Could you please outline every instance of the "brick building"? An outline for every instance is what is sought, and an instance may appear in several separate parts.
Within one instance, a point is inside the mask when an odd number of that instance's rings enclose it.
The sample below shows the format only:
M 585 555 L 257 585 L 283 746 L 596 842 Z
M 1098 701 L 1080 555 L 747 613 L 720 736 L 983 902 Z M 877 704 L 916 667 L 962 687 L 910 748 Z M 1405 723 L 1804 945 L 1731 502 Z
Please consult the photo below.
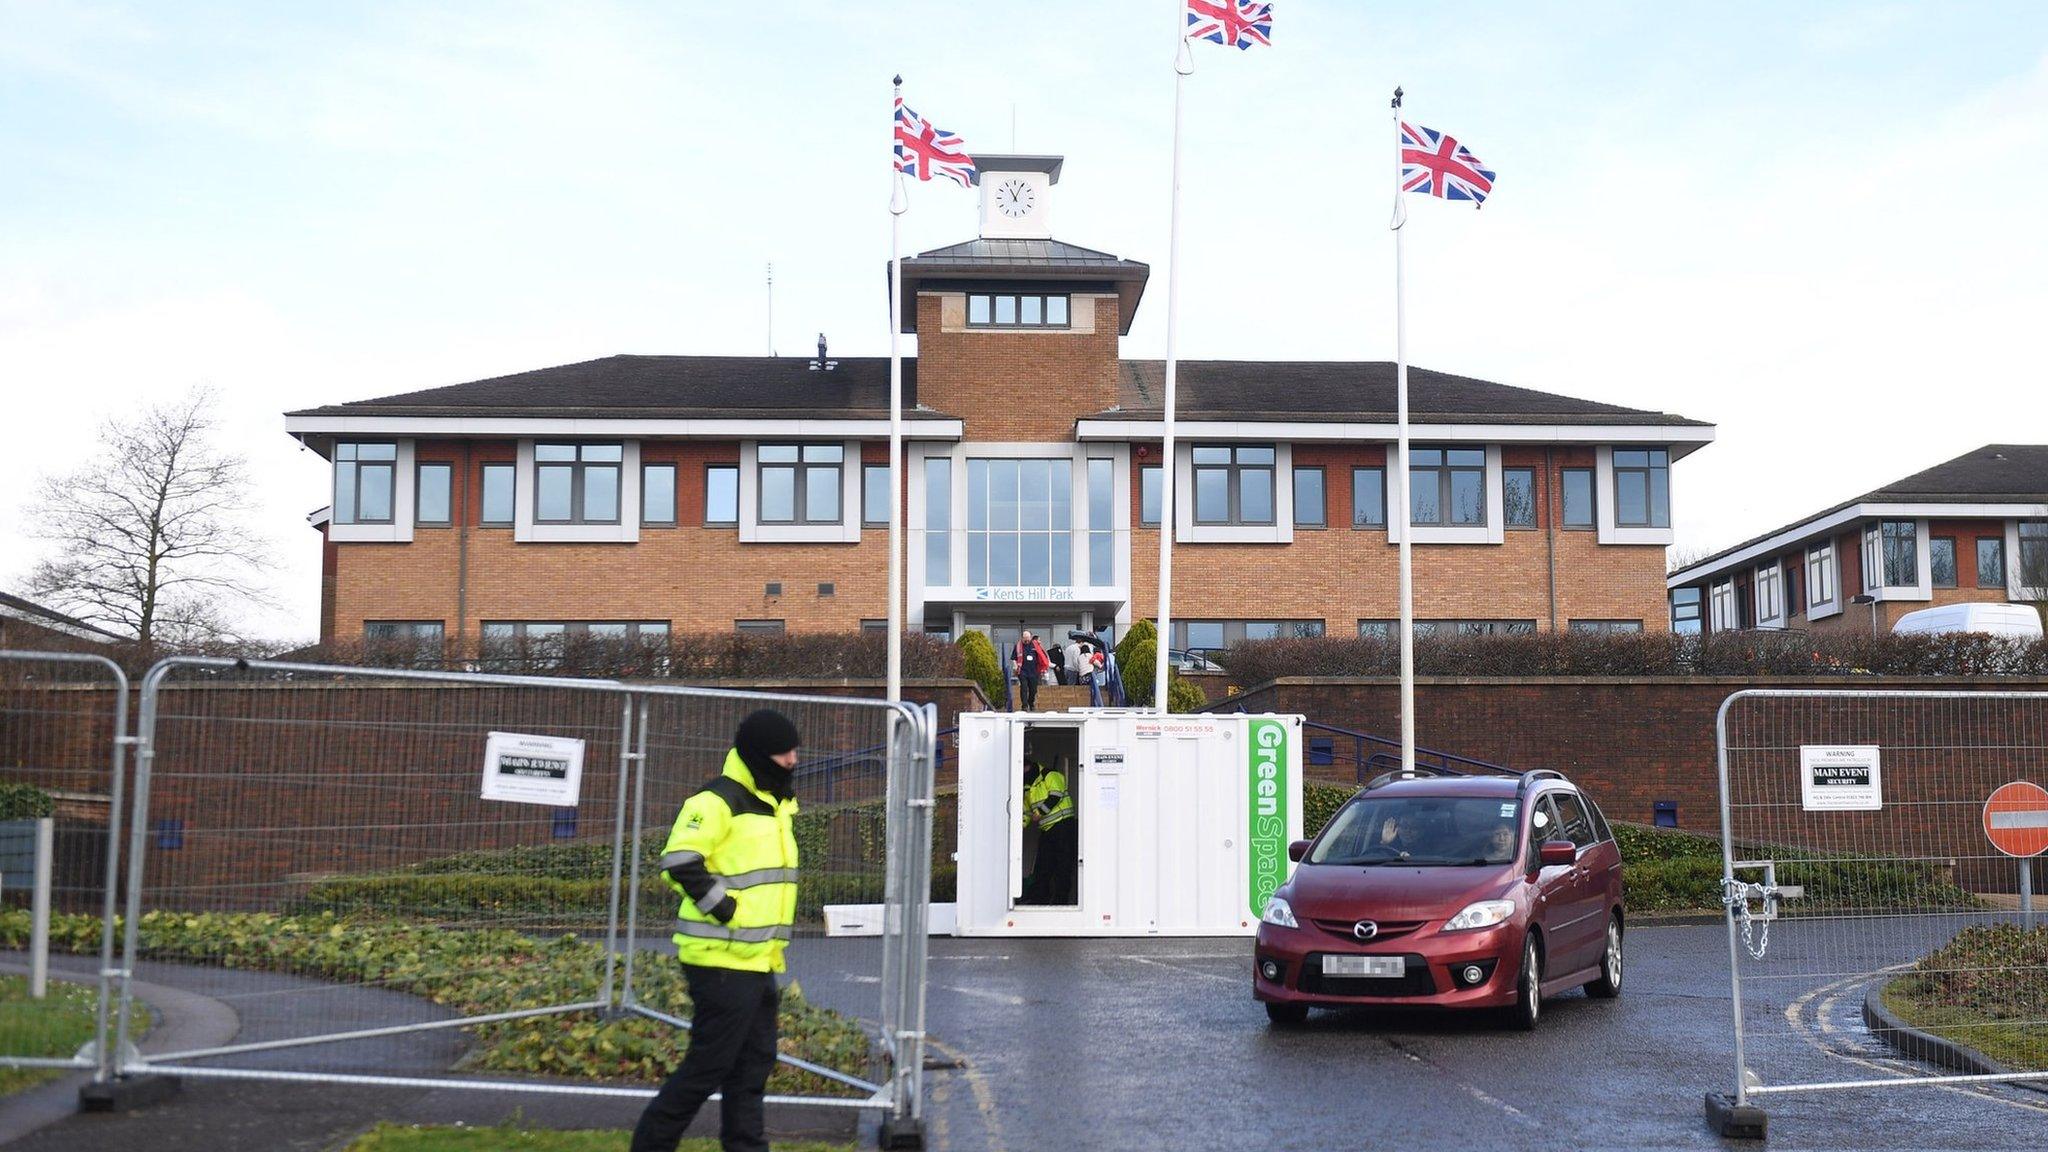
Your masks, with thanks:
M 123 638 L 87 622 L 10 594 L 0 593 L 0 650 L 62 651 L 103 653 L 124 644 Z
M 287 414 L 288 431 L 334 463 L 335 503 L 312 518 L 325 537 L 322 639 L 443 638 L 459 648 L 718 629 L 842 630 L 881 625 L 885 612 L 888 361 L 828 357 L 820 359 L 623 356 Z M 908 625 L 945 634 L 1126 625 L 1155 606 L 1163 364 L 1118 355 L 1148 281 L 1147 265 L 1053 239 L 1048 222 L 1059 157 L 982 157 L 981 236 L 904 260 L 901 315 L 919 350 L 905 365 Z M 1667 627 L 1663 583 L 1673 463 L 1713 439 L 1711 424 L 1425 370 L 1411 371 L 1417 616 L 1429 626 L 1479 630 Z M 1178 410 L 1174 648 L 1216 647 L 1242 636 L 1386 631 L 1395 613 L 1396 550 L 1385 510 L 1403 489 L 1393 469 L 1394 367 L 1386 362 L 1182 362 Z
M 1716 631 L 1745 628 L 1889 632 L 1899 616 L 1920 608 L 1959 602 L 2036 602 L 2048 599 L 2048 445 L 1988 445 L 1688 565 L 1668 576 L 1674 628 Z

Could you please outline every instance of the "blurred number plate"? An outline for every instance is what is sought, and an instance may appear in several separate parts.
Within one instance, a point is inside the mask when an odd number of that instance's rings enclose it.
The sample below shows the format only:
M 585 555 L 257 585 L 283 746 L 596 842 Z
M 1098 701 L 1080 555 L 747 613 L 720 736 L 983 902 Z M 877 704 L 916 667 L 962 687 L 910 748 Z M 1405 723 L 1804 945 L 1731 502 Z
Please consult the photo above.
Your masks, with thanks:
M 1325 976 L 1346 977 L 1399 978 L 1405 974 L 1404 958 L 1400 956 L 1361 956 L 1327 955 L 1323 959 L 1323 972 Z

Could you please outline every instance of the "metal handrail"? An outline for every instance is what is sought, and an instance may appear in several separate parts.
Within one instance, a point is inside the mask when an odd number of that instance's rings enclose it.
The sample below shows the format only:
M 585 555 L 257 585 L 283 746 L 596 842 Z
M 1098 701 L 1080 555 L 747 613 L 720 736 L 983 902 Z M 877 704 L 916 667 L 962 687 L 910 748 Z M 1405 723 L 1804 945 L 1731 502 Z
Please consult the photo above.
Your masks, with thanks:
M 1367 770 L 1375 766 L 1377 758 L 1389 755 L 1388 748 L 1398 763 L 1400 747 L 1399 741 L 1373 734 L 1305 720 L 1303 726 L 1305 734 L 1312 731 L 1348 738 L 1354 742 L 1353 762 L 1361 785 L 1365 782 Z M 1485 774 L 1518 776 L 1524 774 L 1524 770 L 1488 761 L 1433 749 L 1417 747 L 1415 751 L 1418 762 L 1426 759 L 1433 762 L 1432 766 L 1458 775 Z M 1367 745 L 1374 745 L 1374 751 L 1368 752 Z

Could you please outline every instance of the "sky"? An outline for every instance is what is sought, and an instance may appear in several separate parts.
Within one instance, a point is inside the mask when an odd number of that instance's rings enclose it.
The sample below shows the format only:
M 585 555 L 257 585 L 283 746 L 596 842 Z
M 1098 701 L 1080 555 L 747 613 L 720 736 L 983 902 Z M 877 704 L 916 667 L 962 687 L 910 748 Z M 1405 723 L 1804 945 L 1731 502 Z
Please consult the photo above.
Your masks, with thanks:
M 806 356 L 822 330 L 837 355 L 886 355 L 890 75 L 903 73 L 907 102 L 976 149 L 1064 154 L 1051 220 L 1059 238 L 1151 263 L 1156 279 L 1123 346 L 1126 357 L 1163 356 L 1176 0 L 756 4 L 716 18 L 685 4 L 72 4 L 0 0 L 0 589 L 16 590 L 42 549 L 22 516 L 37 477 L 76 467 L 103 421 L 204 384 L 220 395 L 223 438 L 258 478 L 248 531 L 271 547 L 274 606 L 244 617 L 251 632 L 284 641 L 317 633 L 318 538 L 303 517 L 326 502 L 326 466 L 284 433 L 281 412 L 623 353 L 760 354 L 769 348 L 765 266 L 775 264 L 774 348 Z M 1674 466 L 1676 549 L 1695 554 L 1732 543 L 1981 445 L 2048 439 L 2048 397 L 2036 350 L 2048 308 L 2048 4 L 1672 4 L 1507 1 L 1443 5 L 1277 0 L 1272 49 L 1198 45 L 1185 96 L 1181 356 L 1192 359 L 1391 359 L 1394 351 L 1391 88 L 1405 87 L 1410 119 L 1457 136 L 1500 174 L 1487 207 L 1411 204 L 1407 299 L 1412 364 L 1710 421 L 1719 440 Z M 972 237 L 974 194 L 938 182 L 912 188 L 906 253 Z

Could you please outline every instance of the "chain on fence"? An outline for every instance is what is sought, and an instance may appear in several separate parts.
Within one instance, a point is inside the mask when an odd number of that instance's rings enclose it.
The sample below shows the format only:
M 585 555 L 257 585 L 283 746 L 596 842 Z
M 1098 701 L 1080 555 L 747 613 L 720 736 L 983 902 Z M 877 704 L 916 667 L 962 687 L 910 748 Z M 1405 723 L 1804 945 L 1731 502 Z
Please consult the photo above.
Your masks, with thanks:
M 1775 1093 L 1980 1078 L 2013 1080 L 2048 1077 L 2048 916 L 2028 911 L 2041 878 L 2036 854 L 2048 841 L 2048 694 L 1753 691 L 1734 694 L 1724 705 L 1720 735 L 1726 891 L 1735 1011 L 1738 1103 Z
M 100 656 L 0 651 L 0 1067 L 91 1068 L 104 1078 L 113 935 L 113 908 L 126 780 L 123 743 L 129 699 L 127 680 L 118 666 Z
M 680 898 L 653 867 L 683 797 L 718 774 L 740 717 L 767 704 L 789 712 L 806 737 L 798 778 L 802 940 L 790 956 L 800 989 L 783 1010 L 787 1061 L 770 1083 L 771 1097 L 798 1103 L 915 1109 L 916 1073 L 894 1093 L 879 1072 L 905 1032 L 921 1028 L 923 935 L 911 941 L 900 928 L 924 913 L 908 876 L 888 877 L 891 838 L 914 833 L 889 821 L 897 791 L 929 787 L 929 716 L 885 704 L 580 681 L 184 660 L 161 664 L 144 683 L 135 826 L 140 845 L 125 949 L 139 986 L 160 983 L 221 1000 L 235 1010 L 233 1030 L 133 1062 L 128 1069 L 213 1077 L 355 1081 L 645 1097 L 682 1056 L 689 1007 L 670 934 Z M 895 899 L 894 932 L 879 939 L 820 939 L 827 905 L 882 903 Z M 118 1027 L 136 1033 L 148 1016 L 123 997 Z M 916 1023 L 902 1023 L 914 991 Z M 914 969 L 915 989 L 892 976 Z

